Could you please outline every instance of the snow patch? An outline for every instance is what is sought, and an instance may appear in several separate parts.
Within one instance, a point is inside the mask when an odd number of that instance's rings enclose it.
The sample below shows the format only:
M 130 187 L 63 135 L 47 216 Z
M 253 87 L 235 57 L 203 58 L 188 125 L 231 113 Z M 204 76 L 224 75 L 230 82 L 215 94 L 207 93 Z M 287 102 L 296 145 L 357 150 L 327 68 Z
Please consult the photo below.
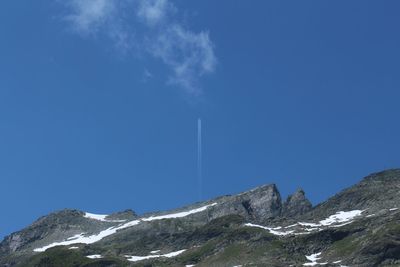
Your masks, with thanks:
M 250 223 L 246 223 L 245 226 L 255 227 L 267 230 L 272 234 L 280 236 L 293 235 L 301 235 L 308 234 L 313 232 L 320 231 L 327 227 L 335 227 L 333 228 L 341 227 L 348 224 L 353 223 L 354 219 L 362 214 L 363 210 L 353 210 L 351 211 L 340 211 L 335 214 L 330 216 L 327 218 L 316 223 L 304 222 L 298 222 L 295 224 L 283 227 L 282 226 L 272 227 L 268 227 L 260 225 Z M 285 231 L 280 229 L 288 229 L 288 227 L 295 230 Z
M 52 243 L 52 244 L 39 248 L 34 249 L 34 252 L 43 252 L 50 248 L 57 246 L 64 246 L 68 245 L 81 243 L 86 244 L 91 244 L 101 240 L 102 239 L 106 237 L 116 233 L 119 229 L 120 230 L 139 224 L 140 220 L 135 220 L 121 225 L 117 227 L 111 227 L 105 230 L 104 230 L 97 234 L 89 236 L 84 236 L 84 233 L 79 234 L 69 238 L 65 241 Z
M 106 217 L 108 217 L 108 215 L 104 215 L 96 214 L 88 213 L 86 212 L 84 216 L 86 218 L 102 221 L 106 221 Z
M 245 226 L 261 228 L 262 229 L 267 230 L 272 234 L 281 236 L 288 235 L 294 233 L 294 231 L 278 231 L 273 229 L 278 229 L 276 228 L 271 228 L 255 224 L 250 223 L 246 223 Z
M 328 264 L 327 262 L 323 263 L 319 263 L 316 261 L 318 261 L 322 258 L 318 256 L 322 255 L 321 254 L 321 251 L 320 253 L 316 253 L 308 256 L 305 256 L 309 262 L 308 263 L 304 263 L 303 266 L 311 266 L 320 265 L 324 265 Z
M 346 211 L 348 212 L 340 211 L 338 212 L 334 215 L 332 215 L 326 219 L 319 222 L 320 225 L 327 226 L 331 225 L 335 223 L 341 223 L 348 222 L 354 219 L 355 217 L 360 216 L 363 211 L 364 210 L 354 210 L 350 211 Z
M 298 223 L 293 224 L 288 226 L 283 227 L 285 228 L 290 228 L 294 227 L 298 225 Z
M 170 258 L 175 257 L 181 254 L 186 251 L 186 249 L 182 249 L 184 250 L 181 250 L 165 254 L 160 255 L 156 255 L 140 256 L 131 256 L 125 255 L 128 261 L 135 262 L 149 259 L 156 258 L 165 257 Z
M 91 255 L 87 256 L 86 257 L 90 259 L 99 259 L 103 258 L 103 256 L 96 254 L 95 255 Z
M 195 209 L 188 211 L 181 212 L 163 215 L 157 216 L 153 216 L 146 218 L 141 219 L 144 221 L 150 221 L 175 218 L 180 218 L 185 217 L 192 214 L 198 213 L 204 211 L 210 207 L 217 205 L 217 203 L 213 203 L 213 204 L 208 205 Z
M 342 261 L 343 260 L 338 260 L 331 263 L 327 262 L 323 262 L 323 263 L 318 262 L 320 259 L 321 261 L 321 251 L 320 253 L 316 253 L 308 256 L 305 256 L 309 262 L 303 264 L 303 266 L 310 266 L 321 265 L 325 265 L 329 264 L 338 265 L 341 267 L 348 267 L 343 265 L 339 265 L 341 263 Z

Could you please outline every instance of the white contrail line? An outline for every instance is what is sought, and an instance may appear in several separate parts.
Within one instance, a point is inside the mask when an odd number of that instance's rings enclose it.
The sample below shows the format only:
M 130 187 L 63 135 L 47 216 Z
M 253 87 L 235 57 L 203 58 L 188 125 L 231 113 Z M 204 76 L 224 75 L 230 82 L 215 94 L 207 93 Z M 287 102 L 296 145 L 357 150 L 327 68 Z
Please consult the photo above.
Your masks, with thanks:
M 198 195 L 200 201 L 202 198 L 202 173 L 202 127 L 201 118 L 198 118 L 198 122 L 197 124 L 198 128 L 197 139 L 197 171 Z

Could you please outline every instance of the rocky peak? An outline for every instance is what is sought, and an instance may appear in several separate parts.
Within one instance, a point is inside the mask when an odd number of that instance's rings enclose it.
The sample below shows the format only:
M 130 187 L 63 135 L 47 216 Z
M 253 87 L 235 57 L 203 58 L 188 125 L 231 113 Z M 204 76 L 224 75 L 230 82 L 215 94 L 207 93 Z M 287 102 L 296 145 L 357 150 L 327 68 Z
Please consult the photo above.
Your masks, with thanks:
M 282 208 L 281 196 L 275 184 L 271 184 L 258 187 L 252 190 L 244 192 L 240 194 L 232 196 L 228 196 L 218 199 L 218 205 L 211 211 L 211 219 L 233 214 L 239 215 L 243 217 L 255 220 L 263 220 L 279 216 Z
M 282 215 L 286 216 L 287 217 L 293 217 L 299 215 L 301 215 L 311 210 L 312 209 L 312 205 L 310 201 L 306 198 L 305 193 L 300 187 L 294 194 L 288 196 L 287 200 L 284 202 L 283 206 Z
M 51 213 L 48 215 L 41 217 L 30 226 L 34 227 L 38 225 L 48 224 L 52 224 L 57 225 L 63 223 L 70 223 L 72 219 L 73 220 L 80 218 L 85 214 L 81 211 L 73 209 L 65 209 Z
M 250 208 L 252 211 L 252 215 L 257 219 L 265 219 L 278 216 L 280 215 L 282 207 L 282 203 L 280 194 L 275 184 L 270 184 L 272 185 L 263 186 L 249 192 L 245 195 Z

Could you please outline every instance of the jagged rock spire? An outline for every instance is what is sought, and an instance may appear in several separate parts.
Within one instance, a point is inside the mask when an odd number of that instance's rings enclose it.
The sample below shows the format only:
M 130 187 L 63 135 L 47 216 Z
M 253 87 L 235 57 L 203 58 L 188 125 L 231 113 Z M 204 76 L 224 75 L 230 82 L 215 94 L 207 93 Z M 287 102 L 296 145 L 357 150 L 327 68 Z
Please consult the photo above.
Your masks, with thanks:
M 283 215 L 287 217 L 292 217 L 303 214 L 311 210 L 312 206 L 311 202 L 305 197 L 305 193 L 300 187 L 295 193 L 289 196 L 288 197 L 286 201 L 283 205 L 282 214 Z

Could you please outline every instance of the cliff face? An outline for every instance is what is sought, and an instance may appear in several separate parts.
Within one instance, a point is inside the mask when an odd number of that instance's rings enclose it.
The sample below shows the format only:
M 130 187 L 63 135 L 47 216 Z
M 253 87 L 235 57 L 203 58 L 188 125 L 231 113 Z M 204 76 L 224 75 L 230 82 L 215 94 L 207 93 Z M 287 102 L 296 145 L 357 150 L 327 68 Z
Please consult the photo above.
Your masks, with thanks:
M 75 210 L 65 210 L 42 217 L 28 227 L 5 238 L 0 244 L 0 266 L 215 266 L 301 266 L 305 264 L 311 266 L 326 263 L 325 266 L 397 266 L 400 262 L 400 189 L 400 170 L 390 170 L 368 176 L 359 183 L 341 192 L 315 207 L 306 199 L 304 191 L 300 189 L 283 201 L 275 185 L 266 185 L 235 195 L 221 197 L 167 212 L 151 213 L 140 216 L 129 210 L 109 215 L 97 215 Z
M 301 215 L 311 210 L 312 209 L 312 205 L 310 201 L 305 197 L 305 193 L 302 189 L 298 189 L 295 193 L 289 196 L 286 201 L 283 205 L 282 215 L 286 216 L 287 217 L 295 217 L 299 215 Z
M 217 200 L 219 204 L 217 208 L 213 209 L 211 213 L 211 219 L 233 214 L 240 215 L 246 218 L 257 220 L 262 220 L 276 217 L 281 214 L 282 207 L 281 196 L 276 186 L 273 184 L 259 187 L 255 189 L 237 195 L 221 198 Z

